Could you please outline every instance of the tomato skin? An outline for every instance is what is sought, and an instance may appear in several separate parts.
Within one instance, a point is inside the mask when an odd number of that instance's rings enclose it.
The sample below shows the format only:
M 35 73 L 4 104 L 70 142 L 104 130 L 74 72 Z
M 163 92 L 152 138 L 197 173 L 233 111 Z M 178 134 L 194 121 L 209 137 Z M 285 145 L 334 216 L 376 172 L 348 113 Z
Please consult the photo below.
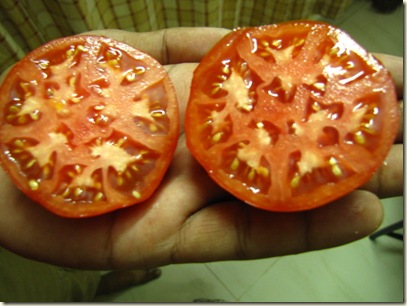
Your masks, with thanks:
M 238 198 L 254 206 L 265 210 L 290 212 L 312 209 L 326 204 L 352 191 L 365 183 L 381 165 L 394 141 L 397 131 L 400 117 L 395 88 L 391 76 L 378 60 L 352 40 L 346 33 L 325 23 L 302 21 L 294 21 L 274 25 L 236 29 L 221 40 L 208 52 L 194 72 L 190 97 L 186 112 L 185 125 L 187 144 L 192 154 L 218 184 Z
M 105 37 L 88 35 L 79 35 L 54 40 L 32 51 L 11 69 L 0 88 L 0 162 L 17 187 L 35 201 L 57 215 L 73 218 L 91 217 L 145 201 L 151 196 L 159 185 L 172 159 L 177 143 L 179 128 L 178 104 L 175 90 L 168 75 L 160 64 L 148 55 L 125 44 Z

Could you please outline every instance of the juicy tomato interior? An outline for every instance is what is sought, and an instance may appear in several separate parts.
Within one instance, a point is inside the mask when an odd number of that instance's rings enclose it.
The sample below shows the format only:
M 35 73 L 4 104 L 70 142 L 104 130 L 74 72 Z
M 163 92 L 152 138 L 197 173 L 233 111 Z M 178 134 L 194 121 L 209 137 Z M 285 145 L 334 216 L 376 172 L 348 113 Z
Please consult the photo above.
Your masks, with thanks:
M 125 44 L 99 36 L 73 36 L 52 41 L 31 52 L 10 71 L 0 89 L 0 142 L 2 166 L 20 189 L 33 199 L 56 214 L 67 217 L 84 217 L 97 215 L 144 201 L 150 197 L 161 181 L 170 163 L 177 143 L 179 123 L 177 100 L 174 88 L 163 67 L 151 57 Z
M 194 73 L 185 124 L 187 143 L 192 153 L 216 182 L 237 197 L 259 208 L 274 211 L 295 211 L 311 209 L 325 204 L 353 190 L 367 181 L 384 160 L 394 140 L 398 128 L 399 112 L 394 84 L 389 73 L 375 58 L 356 43 L 343 31 L 324 23 L 297 21 L 261 27 L 237 29 L 226 36 L 205 56 Z

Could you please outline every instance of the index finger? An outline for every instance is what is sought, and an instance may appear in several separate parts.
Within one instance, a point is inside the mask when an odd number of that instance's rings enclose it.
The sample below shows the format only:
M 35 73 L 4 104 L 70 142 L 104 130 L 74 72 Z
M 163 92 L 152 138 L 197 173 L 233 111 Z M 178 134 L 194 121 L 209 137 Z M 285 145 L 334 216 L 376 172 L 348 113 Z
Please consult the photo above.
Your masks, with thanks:
M 374 53 L 374 55 L 386 68 L 389 71 L 393 78 L 396 88 L 398 97 L 401 98 L 403 97 L 403 58 L 401 57 L 386 54 L 378 53 Z
M 180 28 L 171 28 L 149 32 L 130 32 L 122 30 L 111 29 L 107 30 L 98 30 L 82 33 L 82 35 L 99 35 L 108 37 L 125 43 L 135 48 L 148 54 L 157 60 L 163 65 L 190 62 L 199 62 L 214 44 L 231 30 L 222 28 L 204 27 L 182 27 Z

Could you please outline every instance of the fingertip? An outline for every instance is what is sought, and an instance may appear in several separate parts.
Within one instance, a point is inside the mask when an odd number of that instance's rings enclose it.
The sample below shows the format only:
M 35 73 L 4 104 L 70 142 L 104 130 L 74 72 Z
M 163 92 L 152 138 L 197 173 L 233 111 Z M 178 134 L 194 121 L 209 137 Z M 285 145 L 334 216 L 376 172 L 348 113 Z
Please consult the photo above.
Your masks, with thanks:
M 396 196 L 400 196 L 403 194 L 404 184 L 403 185 L 404 170 L 401 166 L 403 163 L 404 152 L 404 148 L 403 144 L 394 144 L 390 150 L 385 160 L 380 167 L 369 180 L 369 181 L 362 186 L 361 185 L 361 189 L 369 191 L 375 194 L 381 198 L 387 198 Z
M 163 47 L 166 51 L 167 55 L 163 57 L 164 64 L 173 64 L 187 62 L 199 62 L 212 47 L 223 37 L 231 31 L 228 29 L 216 27 L 182 27 L 180 28 L 171 28 L 164 31 Z
M 149 32 L 133 32 L 122 30 L 113 29 L 101 30 L 96 30 L 82 33 L 81 35 L 99 35 L 108 37 L 125 43 L 137 49 L 150 55 L 163 65 L 190 62 L 199 62 L 202 58 L 214 44 L 230 31 L 224 28 L 210 27 L 179 27 L 163 29 Z
M 386 68 L 391 74 L 393 78 L 396 88 L 398 97 L 401 98 L 403 97 L 404 85 L 404 81 L 403 83 L 404 77 L 404 72 L 403 57 L 386 54 L 380 53 L 374 53 L 374 55 Z
M 357 190 L 338 200 L 310 214 L 310 234 L 309 239 L 311 249 L 320 249 L 332 247 L 352 242 L 358 240 L 367 236 L 376 230 L 382 222 L 383 218 L 383 207 L 378 197 L 374 194 L 367 191 Z

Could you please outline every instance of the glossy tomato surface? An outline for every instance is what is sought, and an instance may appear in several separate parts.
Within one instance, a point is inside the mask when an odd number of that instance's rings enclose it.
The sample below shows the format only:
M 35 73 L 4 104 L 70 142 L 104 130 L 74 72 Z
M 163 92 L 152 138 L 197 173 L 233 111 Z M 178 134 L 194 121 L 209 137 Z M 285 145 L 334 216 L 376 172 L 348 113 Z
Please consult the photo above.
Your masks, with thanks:
M 399 112 L 394 84 L 388 71 L 372 56 L 341 30 L 324 23 L 297 21 L 253 28 L 243 28 L 233 31 L 221 40 L 204 58 L 194 73 L 185 124 L 188 148 L 216 182 L 235 196 L 259 208 L 274 211 L 299 211 L 318 207 L 344 195 L 366 182 L 383 162 L 394 140 L 399 122 Z
M 178 106 L 174 88 L 166 72 L 158 62 L 149 56 L 123 43 L 99 36 L 72 36 L 52 41 L 31 52 L 11 69 L 0 89 L 0 134 L 1 164 L 17 186 L 30 197 L 51 211 L 64 217 L 84 217 L 97 215 L 144 201 L 150 197 L 161 181 L 170 163 L 177 143 L 179 124 Z

